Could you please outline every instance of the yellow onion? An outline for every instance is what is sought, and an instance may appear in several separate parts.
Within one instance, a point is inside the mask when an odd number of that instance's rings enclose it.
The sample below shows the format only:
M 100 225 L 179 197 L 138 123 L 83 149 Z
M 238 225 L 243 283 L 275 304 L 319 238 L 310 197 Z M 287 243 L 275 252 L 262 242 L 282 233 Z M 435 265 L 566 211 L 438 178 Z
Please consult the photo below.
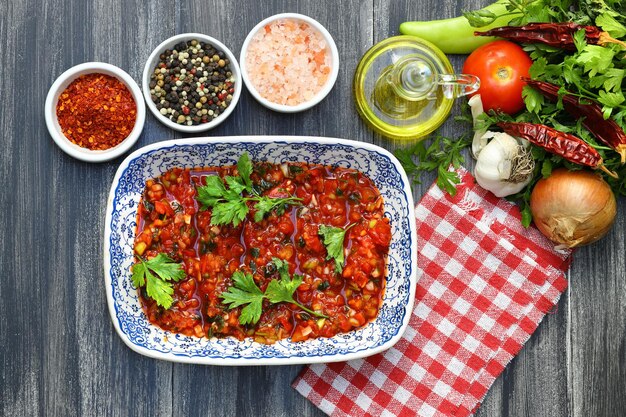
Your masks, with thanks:
M 609 185 L 598 175 L 589 171 L 569 171 L 565 169 L 556 169 L 548 178 L 539 180 L 531 193 L 530 206 L 534 223 L 545 236 L 562 247 L 571 248 L 588 244 L 596 241 L 603 237 L 610 229 L 616 216 L 616 199 Z

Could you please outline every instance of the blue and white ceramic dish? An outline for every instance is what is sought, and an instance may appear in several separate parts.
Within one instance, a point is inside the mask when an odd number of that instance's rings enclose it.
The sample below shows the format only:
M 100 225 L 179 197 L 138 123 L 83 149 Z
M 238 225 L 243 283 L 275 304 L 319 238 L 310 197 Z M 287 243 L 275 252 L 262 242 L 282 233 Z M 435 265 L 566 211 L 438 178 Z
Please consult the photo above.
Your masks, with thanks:
M 122 339 L 130 348 L 149 357 L 180 362 L 220 365 L 276 365 L 344 361 L 365 357 L 386 350 L 398 341 L 408 324 L 414 301 L 416 282 L 418 278 L 416 236 L 413 201 L 407 177 L 396 158 L 384 149 L 371 144 L 339 139 L 311 137 L 213 137 L 159 142 L 137 150 L 122 162 L 113 181 L 107 205 L 104 239 L 104 270 L 108 304 L 114 327 Z M 298 161 L 355 168 L 368 175 L 378 187 L 384 199 L 385 214 L 389 217 L 392 229 L 392 239 L 388 261 L 387 283 L 382 305 L 376 320 L 359 330 L 329 338 L 323 338 L 294 343 L 287 338 L 272 345 L 260 344 L 251 340 L 240 341 L 233 338 L 213 339 L 189 337 L 162 330 L 148 321 L 139 303 L 137 290 L 132 284 L 130 270 L 133 263 L 133 245 L 136 229 L 136 211 L 146 181 L 175 166 L 198 167 L 236 164 L 239 157 L 246 150 L 253 161 L 269 161 L 275 163 Z

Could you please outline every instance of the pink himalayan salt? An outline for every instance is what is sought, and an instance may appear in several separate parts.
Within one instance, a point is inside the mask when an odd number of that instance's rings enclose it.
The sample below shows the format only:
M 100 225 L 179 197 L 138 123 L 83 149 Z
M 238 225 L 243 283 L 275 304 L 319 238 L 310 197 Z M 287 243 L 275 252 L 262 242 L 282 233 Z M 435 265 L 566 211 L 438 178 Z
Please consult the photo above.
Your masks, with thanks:
M 295 106 L 311 99 L 320 91 L 326 82 L 331 71 L 330 65 L 331 55 L 322 34 L 305 22 L 288 19 L 280 19 L 267 25 L 254 36 L 248 46 L 246 57 L 246 65 L 249 78 L 252 83 L 261 96 L 274 103 L 291 106 Z

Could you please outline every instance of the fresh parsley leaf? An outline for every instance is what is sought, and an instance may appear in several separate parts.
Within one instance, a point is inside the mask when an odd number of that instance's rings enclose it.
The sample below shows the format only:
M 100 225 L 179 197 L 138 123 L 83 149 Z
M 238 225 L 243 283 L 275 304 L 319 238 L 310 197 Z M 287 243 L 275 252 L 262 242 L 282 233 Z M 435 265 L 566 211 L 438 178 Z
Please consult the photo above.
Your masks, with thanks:
M 619 38 L 626 36 L 626 27 L 618 22 L 615 18 L 608 13 L 604 13 L 596 18 L 596 25 L 600 27 L 605 31 L 609 33 L 612 37 Z
M 173 300 L 172 296 L 173 294 L 173 289 L 172 285 L 160 279 L 154 275 L 147 271 L 146 276 L 146 292 L 149 297 L 155 300 L 157 304 L 167 309 L 171 307 Z
M 293 299 L 293 294 L 299 285 L 302 283 L 303 277 L 297 274 L 295 274 L 292 280 L 284 281 L 273 280 L 268 285 L 265 295 L 271 303 L 287 302 L 297 304 Z
M 260 196 L 257 198 L 257 202 L 254 206 L 256 210 L 254 218 L 255 222 L 260 222 L 268 212 L 275 211 L 278 215 L 282 215 L 285 211 L 287 205 L 296 205 L 300 204 L 301 199 L 293 197 L 281 198 L 271 198 L 267 196 Z
M 147 261 L 139 257 L 139 262 L 132 266 L 132 277 L 133 284 L 137 287 L 146 286 L 146 292 L 149 297 L 156 301 L 159 306 L 169 309 L 173 302 L 172 296 L 173 292 L 173 287 L 171 281 L 181 281 L 186 275 L 181 264 L 175 262 L 168 256 L 160 252 L 157 256 Z
M 525 203 L 521 211 L 522 218 L 521 222 L 523 226 L 523 227 L 528 228 L 530 225 L 532 221 L 532 213 L 529 204 Z
M 554 75 L 551 81 L 558 84 L 564 84 L 562 80 L 563 80 L 567 83 L 579 86 L 583 85 L 583 69 L 578 63 L 576 57 L 570 56 L 565 58 L 562 64 L 562 73 Z M 585 80 L 590 78 L 585 76 Z
M 131 269 L 132 273 L 131 279 L 132 279 L 134 285 L 138 288 L 142 286 L 146 285 L 146 275 L 150 273 L 147 267 L 143 261 L 141 261 L 133 265 Z
M 531 78 L 536 79 L 540 78 L 546 74 L 546 70 L 548 63 L 546 58 L 541 56 L 534 60 L 529 70 L 529 74 Z
M 327 250 L 327 259 L 334 259 L 336 272 L 341 273 L 343 269 L 344 259 L 344 242 L 346 231 L 353 225 L 351 225 L 344 229 L 332 226 L 322 225 L 319 226 L 318 233 L 323 239 L 323 243 Z
M 617 113 L 613 115 L 613 119 L 620 125 L 622 126 L 626 125 L 626 108 L 622 108 L 622 110 Z
M 239 159 L 237 165 L 239 176 L 226 176 L 223 181 L 219 176 L 215 175 L 206 178 L 205 185 L 197 188 L 197 199 L 201 205 L 201 209 L 212 208 L 211 225 L 218 225 L 232 224 L 236 227 L 245 220 L 249 210 L 248 201 L 255 202 L 256 211 L 254 218 L 256 222 L 261 221 L 266 214 L 273 210 L 280 214 L 284 213 L 287 205 L 296 205 L 300 204 L 301 199 L 296 197 L 276 198 L 258 195 L 253 186 L 250 175 L 254 169 L 247 153 L 243 153 Z M 245 191 L 249 196 L 243 196 Z
M 546 22 L 550 20 L 550 10 L 542 1 L 530 0 L 521 0 L 517 1 L 511 1 L 511 3 L 517 5 L 517 10 L 521 11 L 524 15 L 523 25 L 530 22 Z M 555 8 L 554 1 L 551 3 L 547 3 Z
M 625 101 L 624 95 L 620 92 L 607 92 L 603 90 L 599 90 L 599 97 L 598 101 L 605 106 L 610 107 L 616 107 Z
M 211 224 L 216 225 L 232 224 L 236 227 L 245 219 L 249 209 L 244 199 L 240 198 L 229 200 L 214 205 L 212 210 L 211 219 Z
M 146 266 L 163 279 L 167 281 L 178 281 L 182 279 L 186 276 L 181 264 L 176 262 L 165 254 L 159 253 L 157 256 L 145 262 Z
M 415 146 L 410 148 L 400 148 L 395 151 L 395 155 L 398 159 L 403 167 L 408 176 L 418 176 L 420 172 L 420 168 L 413 160 L 413 155 L 416 155 L 425 148 L 416 146 Z M 417 178 L 414 182 L 418 182 Z
M 625 69 L 613 68 L 609 68 L 603 75 L 603 86 L 606 91 L 622 92 L 621 84 L 626 74 Z
M 584 29 L 579 29 L 581 30 L 576 31 L 573 36 L 574 44 L 576 48 L 579 53 L 583 51 L 587 44 L 586 39 L 586 33 Z
M 448 192 L 452 196 L 456 194 L 456 186 L 460 181 L 456 171 L 449 171 L 449 167 L 458 168 L 464 161 L 461 151 L 471 144 L 471 138 L 464 135 L 457 139 L 446 138 L 442 136 L 437 136 L 427 147 L 424 141 L 419 142 L 408 148 L 395 150 L 395 154 L 400 161 L 407 174 L 412 177 L 415 183 L 420 183 L 419 175 L 423 172 L 436 171 L 438 175 L 437 182 L 440 187 Z M 420 162 L 418 163 L 414 162 L 414 156 Z
M 272 280 L 268 285 L 264 294 L 256 284 L 251 274 L 240 271 L 235 271 L 232 277 L 234 285 L 220 295 L 224 303 L 231 309 L 241 306 L 245 306 L 241 311 L 239 318 L 240 324 L 254 324 L 258 322 L 263 311 L 263 302 L 266 298 L 270 303 L 275 304 L 283 302 L 294 304 L 303 310 L 318 317 L 328 317 L 320 313 L 311 310 L 297 302 L 292 296 L 303 281 L 303 276 L 295 274 L 292 280 L 289 274 L 289 267 L 287 262 L 278 258 L 273 258 L 272 262 L 279 274 L 279 279 Z
M 292 279 L 289 274 L 289 267 L 287 262 L 278 258 L 273 258 L 272 262 L 273 262 L 276 268 L 279 273 L 280 279 L 271 281 L 266 288 L 265 295 L 272 304 L 283 302 L 294 304 L 303 310 L 318 317 L 328 317 L 320 313 L 313 311 L 294 300 L 293 295 L 304 279 L 301 275 L 295 274 Z
M 524 100 L 526 108 L 529 112 L 538 113 L 541 109 L 543 105 L 544 101 L 544 96 L 539 91 L 532 88 L 528 86 L 524 86 L 522 92 L 522 96 Z
M 460 184 L 460 179 L 456 172 L 445 168 L 443 165 L 438 165 L 438 171 L 437 184 L 439 188 L 446 191 L 449 195 L 453 196 L 456 195 L 456 185 Z
M 230 309 L 244 305 L 246 305 L 241 311 L 239 318 L 240 324 L 255 324 L 259 320 L 262 313 L 262 304 L 265 296 L 256 284 L 251 274 L 239 271 L 235 271 L 232 276 L 234 285 L 224 292 L 220 296 L 225 304 L 229 304 Z
M 612 64 L 615 53 L 613 49 L 596 45 L 587 45 L 577 57 L 577 62 L 584 65 L 584 72 L 588 72 L 590 77 L 594 77 L 597 73 L 604 73 Z
M 243 181 L 241 177 L 226 176 L 225 181 L 229 188 L 229 190 L 236 194 L 241 194 L 242 192 L 247 190 L 247 186 Z
M 271 303 L 288 302 L 293 304 L 293 294 L 303 281 L 303 276 L 294 273 L 293 279 L 289 277 L 288 263 L 285 261 L 278 258 L 273 258 L 273 262 L 279 272 L 280 280 L 273 280 L 269 283 L 265 293 L 266 296 Z
M 217 176 L 210 176 L 206 178 L 206 183 L 204 186 L 197 188 L 197 200 L 202 204 L 202 208 L 205 209 L 213 206 L 222 199 L 223 199 L 226 192 L 224 185 L 220 178 Z
M 250 194 L 252 191 L 252 185 L 251 176 L 253 169 L 253 167 L 247 152 L 244 152 L 239 159 L 237 165 L 238 172 L 246 187 L 246 189 Z

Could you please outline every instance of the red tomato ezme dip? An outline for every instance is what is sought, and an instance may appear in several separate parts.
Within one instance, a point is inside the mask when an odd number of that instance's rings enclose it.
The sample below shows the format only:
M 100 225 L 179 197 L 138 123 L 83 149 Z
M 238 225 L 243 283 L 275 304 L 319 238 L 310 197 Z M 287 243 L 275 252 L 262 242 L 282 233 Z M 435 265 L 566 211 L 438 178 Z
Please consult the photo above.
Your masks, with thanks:
M 190 169 L 174 168 L 147 182 L 138 211 L 138 227 L 134 253 L 146 261 L 163 253 L 182 265 L 186 276 L 173 284 L 172 304 L 167 310 L 149 297 L 144 286 L 139 289 L 140 300 L 149 320 L 165 330 L 197 337 L 220 337 L 233 336 L 240 340 L 249 337 L 259 342 L 269 344 L 284 338 L 299 341 L 320 337 L 328 337 L 362 327 L 377 316 L 385 286 L 386 262 L 391 236 L 389 221 L 384 215 L 383 200 L 377 188 L 369 178 L 357 170 L 302 163 L 283 164 L 255 163 L 250 177 L 255 193 L 274 198 L 290 196 L 297 197 L 299 203 L 271 211 L 255 221 L 256 210 L 252 201 L 247 201 L 249 212 L 240 224 L 212 225 L 212 209 L 204 207 L 198 200 L 198 188 L 206 184 L 209 176 L 217 175 L 222 178 L 238 175 L 237 166 Z M 230 308 L 224 301 L 222 294 L 233 286 L 233 274 L 238 271 L 250 274 L 261 291 L 266 291 L 270 282 L 280 278 L 272 259 L 285 260 L 289 266 L 289 274 L 302 277 L 302 281 L 293 294 L 293 300 L 320 315 L 315 316 L 288 302 L 271 303 L 265 298 L 259 320 L 253 324 L 240 324 L 241 307 Z M 343 244 L 345 259 L 341 273 L 329 254 L 320 231 L 320 226 L 344 229 L 345 233 Z

